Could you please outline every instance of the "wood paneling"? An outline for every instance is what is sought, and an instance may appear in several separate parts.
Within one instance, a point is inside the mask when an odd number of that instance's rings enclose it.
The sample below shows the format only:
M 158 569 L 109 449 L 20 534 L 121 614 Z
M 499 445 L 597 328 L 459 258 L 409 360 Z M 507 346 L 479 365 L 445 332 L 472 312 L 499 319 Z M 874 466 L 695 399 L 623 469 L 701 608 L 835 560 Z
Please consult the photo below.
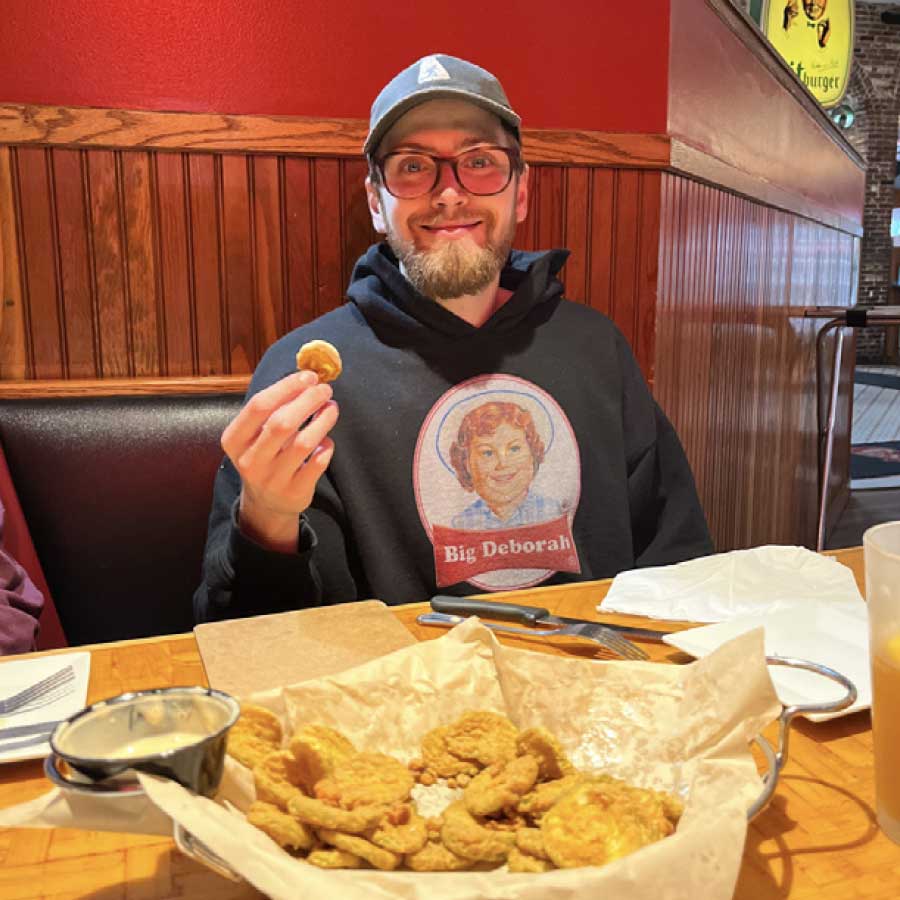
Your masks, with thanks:
M 4 352 L 0 378 L 109 378 L 163 376 L 210 376 L 250 373 L 267 347 L 279 336 L 341 304 L 353 265 L 376 236 L 371 225 L 364 192 L 365 161 L 256 155 L 28 148 L 4 148 L 9 198 L 0 208 L 3 223 L 6 297 L 13 301 L 0 324 Z M 573 254 L 562 273 L 570 297 L 611 315 L 632 343 L 647 375 L 651 378 L 660 172 L 586 167 L 532 166 L 530 213 L 518 232 L 516 245 L 528 249 L 571 246 Z
M 215 152 L 261 153 L 360 158 L 369 123 L 360 119 L 277 117 L 254 115 L 231 115 L 47 106 L 0 103 L 0 144 L 122 149 L 187 150 Z M 525 157 L 538 163 L 627 166 L 657 168 L 669 164 L 669 137 L 659 134 L 538 129 L 522 129 Z
M 655 394 L 675 425 L 687 451 L 718 548 L 724 550 L 770 542 L 814 544 L 818 488 L 815 362 L 815 334 L 824 322 L 802 318 L 799 310 L 808 305 L 851 305 L 858 238 L 677 176 L 662 176 L 659 293 L 656 315 Z M 848 373 L 844 372 L 833 478 L 838 488 L 846 468 L 849 443 Z

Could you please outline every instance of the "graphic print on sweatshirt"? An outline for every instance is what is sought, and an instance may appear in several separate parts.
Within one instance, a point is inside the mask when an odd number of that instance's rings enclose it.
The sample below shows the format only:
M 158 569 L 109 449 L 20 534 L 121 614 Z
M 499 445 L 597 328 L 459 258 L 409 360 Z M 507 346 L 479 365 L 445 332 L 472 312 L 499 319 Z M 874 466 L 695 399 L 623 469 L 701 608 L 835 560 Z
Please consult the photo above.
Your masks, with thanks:
M 581 572 L 572 527 L 581 488 L 580 456 L 572 426 L 554 398 L 531 382 L 509 375 L 487 375 L 473 378 L 448 390 L 427 414 L 417 441 L 413 467 L 414 488 L 420 517 L 433 546 L 437 587 L 466 581 L 483 590 L 508 590 L 536 585 L 557 572 Z

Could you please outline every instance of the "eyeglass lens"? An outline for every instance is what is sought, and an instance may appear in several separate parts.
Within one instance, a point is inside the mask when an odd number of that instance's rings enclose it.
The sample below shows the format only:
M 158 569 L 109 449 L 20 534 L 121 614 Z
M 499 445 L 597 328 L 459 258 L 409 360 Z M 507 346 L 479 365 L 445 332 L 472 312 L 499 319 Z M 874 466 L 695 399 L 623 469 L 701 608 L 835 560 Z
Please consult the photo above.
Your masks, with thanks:
M 475 195 L 489 195 L 501 192 L 511 180 L 512 162 L 509 154 L 500 148 L 475 148 L 446 161 L 452 164 L 458 181 L 464 189 Z M 391 154 L 382 162 L 386 189 L 396 197 L 408 199 L 420 196 L 432 190 L 438 182 L 440 160 L 426 154 L 411 151 Z

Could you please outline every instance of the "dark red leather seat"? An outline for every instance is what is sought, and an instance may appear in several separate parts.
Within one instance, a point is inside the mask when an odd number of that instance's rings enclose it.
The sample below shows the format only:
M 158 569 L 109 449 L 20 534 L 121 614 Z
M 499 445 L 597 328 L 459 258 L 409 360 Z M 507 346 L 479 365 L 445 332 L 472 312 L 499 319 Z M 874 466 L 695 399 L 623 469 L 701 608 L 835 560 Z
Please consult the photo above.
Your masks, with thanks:
M 192 594 L 198 585 L 214 476 L 223 456 L 219 441 L 224 427 L 240 408 L 242 395 L 225 393 L 212 395 L 182 395 L 0 399 L 0 439 L 29 530 L 67 638 L 72 645 L 187 631 L 192 629 Z

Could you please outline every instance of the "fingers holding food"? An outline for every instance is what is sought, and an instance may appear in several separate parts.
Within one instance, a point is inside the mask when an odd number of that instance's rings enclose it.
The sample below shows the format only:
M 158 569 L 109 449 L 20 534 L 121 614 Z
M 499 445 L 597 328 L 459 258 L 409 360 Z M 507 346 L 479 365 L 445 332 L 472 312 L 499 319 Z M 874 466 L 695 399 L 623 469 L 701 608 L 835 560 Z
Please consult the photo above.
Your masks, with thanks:
M 342 361 L 338 350 L 329 342 L 317 339 L 303 344 L 296 355 L 296 361 L 297 369 L 301 371 L 311 371 L 316 373 L 320 382 L 332 382 L 342 373 Z

